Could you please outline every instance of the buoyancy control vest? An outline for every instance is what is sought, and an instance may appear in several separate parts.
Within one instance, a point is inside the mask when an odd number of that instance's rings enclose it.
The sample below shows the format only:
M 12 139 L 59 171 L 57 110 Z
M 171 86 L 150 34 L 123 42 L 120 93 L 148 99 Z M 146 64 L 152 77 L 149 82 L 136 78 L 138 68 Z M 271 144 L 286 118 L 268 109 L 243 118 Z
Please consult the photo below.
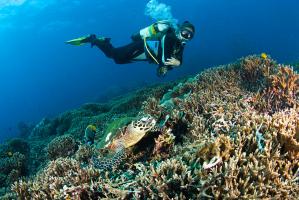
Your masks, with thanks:
M 145 28 L 140 30 L 139 33 L 135 34 L 131 37 L 133 41 L 137 41 L 141 39 L 144 41 L 145 54 L 147 58 L 151 61 L 156 63 L 156 64 L 160 65 L 165 62 L 164 49 L 165 34 L 170 30 L 168 29 L 174 29 L 170 22 L 166 20 L 164 21 L 159 21 Z

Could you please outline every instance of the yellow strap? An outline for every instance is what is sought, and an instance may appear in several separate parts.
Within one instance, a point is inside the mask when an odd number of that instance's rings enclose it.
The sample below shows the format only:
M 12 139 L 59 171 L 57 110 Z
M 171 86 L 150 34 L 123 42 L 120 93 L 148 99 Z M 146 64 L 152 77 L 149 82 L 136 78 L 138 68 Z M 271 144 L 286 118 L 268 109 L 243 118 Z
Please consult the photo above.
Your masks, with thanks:
M 151 24 L 150 31 L 152 35 L 156 35 L 157 33 L 155 29 L 154 24 L 152 26 Z
M 158 64 L 159 64 L 159 63 L 155 57 L 153 56 L 148 48 L 146 41 L 146 38 L 144 38 L 144 45 L 148 53 L 154 61 Z

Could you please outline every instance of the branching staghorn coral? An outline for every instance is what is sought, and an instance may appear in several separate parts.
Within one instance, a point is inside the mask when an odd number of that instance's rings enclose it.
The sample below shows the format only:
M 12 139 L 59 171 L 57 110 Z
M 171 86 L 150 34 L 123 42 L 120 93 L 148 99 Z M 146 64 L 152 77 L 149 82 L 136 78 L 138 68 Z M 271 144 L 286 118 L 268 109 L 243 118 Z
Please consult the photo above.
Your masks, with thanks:
M 224 135 L 220 135 L 215 141 L 209 142 L 211 143 L 206 142 L 204 146 L 201 147 L 197 153 L 197 155 L 198 157 L 203 159 L 206 162 L 211 160 L 216 157 L 216 158 L 220 158 L 221 161 L 225 161 L 229 159 L 231 154 L 232 148 L 233 150 L 233 145 L 229 137 Z
M 12 185 L 12 190 L 17 194 L 20 199 L 65 199 L 69 196 L 71 196 L 71 199 L 81 199 L 87 192 L 91 197 L 92 193 L 98 189 L 92 185 L 92 182 L 96 180 L 99 176 L 99 172 L 96 170 L 89 167 L 83 169 L 80 165 L 80 163 L 73 159 L 66 158 L 61 158 L 50 162 L 46 168 L 39 174 L 35 178 L 33 181 L 26 181 L 20 180 Z
M 162 131 L 162 132 L 155 141 L 155 146 L 152 154 L 155 156 L 155 159 L 161 158 L 165 158 L 167 157 L 170 150 L 174 147 L 175 137 L 171 132 L 171 129 L 166 129 L 168 130 Z
M 274 72 L 275 74 L 276 66 L 275 68 L 276 63 L 270 58 L 264 58 L 260 56 L 254 55 L 250 56 L 248 56 L 240 60 L 240 75 L 242 79 L 243 84 L 245 85 L 247 89 L 259 89 L 262 87 L 264 87 L 267 82 L 267 78 L 269 78 Z
M 292 159 L 299 159 L 299 107 L 295 108 L 289 109 L 276 113 L 271 117 L 269 117 L 269 121 L 267 125 L 271 127 L 271 133 L 274 137 L 274 141 L 278 143 L 279 144 L 281 148 L 281 152 L 279 153 L 283 154 L 287 153 L 286 156 Z
M 199 197 L 199 193 L 197 187 L 198 176 L 192 176 L 190 168 L 182 161 L 178 159 L 168 159 L 156 165 L 156 166 L 152 164 L 148 167 L 140 164 L 140 173 L 136 177 L 137 182 L 135 187 L 141 192 L 135 195 L 136 198 L 141 199 L 195 199 Z
M 149 98 L 148 100 L 143 103 L 142 109 L 144 112 L 145 113 L 149 115 L 155 117 L 153 118 L 159 119 L 161 116 L 164 110 L 162 106 L 160 104 L 159 106 L 159 101 L 155 98 Z
M 114 139 L 110 146 L 111 157 L 107 157 L 109 169 L 114 166 L 113 159 L 116 163 L 125 151 L 128 157 L 124 165 L 119 166 L 118 170 L 109 170 L 103 171 L 88 183 L 76 184 L 79 177 L 76 173 L 67 186 L 59 185 L 59 197 L 70 198 L 115 199 L 270 199 L 297 199 L 299 195 L 299 173 L 298 142 L 299 138 L 298 115 L 298 98 L 292 108 L 284 108 L 273 113 L 265 108 L 265 113 L 253 106 L 258 92 L 244 88 L 244 81 L 241 75 L 240 63 L 237 63 L 204 71 L 189 82 L 184 82 L 174 89 L 169 91 L 164 99 L 171 101 L 171 109 L 167 108 L 160 99 L 156 98 L 144 103 L 145 107 L 141 114 L 153 114 L 162 128 L 159 134 L 147 134 L 135 136 L 125 137 L 128 127 L 123 128 L 120 135 Z M 171 146 L 171 151 L 167 152 L 167 158 L 152 155 L 162 152 L 163 141 L 173 138 L 164 131 L 170 130 L 175 139 Z M 258 87 L 262 88 L 266 86 L 264 81 L 268 73 L 264 77 L 258 78 Z M 138 148 L 147 142 L 149 137 L 152 141 L 151 148 Z M 270 70 L 269 75 L 277 76 L 276 70 Z M 135 159 L 134 155 L 143 155 L 142 159 Z M 99 173 L 92 165 L 88 167 Z M 102 167 L 101 158 L 96 158 Z M 53 174 L 53 180 L 60 180 Z M 58 178 L 62 175 L 57 173 Z M 27 190 L 23 190 L 25 195 Z
M 269 86 L 260 93 L 256 95 L 255 107 L 261 111 L 268 111 L 271 113 L 287 108 L 290 108 L 294 106 L 298 106 L 299 94 L 299 75 L 289 66 L 279 65 L 279 70 L 277 74 L 272 75 L 269 79 Z
M 298 156 L 294 151 L 296 148 L 295 138 L 297 138 L 296 126 L 298 117 L 295 111 L 281 113 L 277 118 L 281 124 L 281 128 L 287 128 L 288 131 L 282 130 L 277 130 L 271 120 L 277 121 L 270 116 L 259 114 L 246 99 L 255 97 L 255 94 L 242 89 L 242 80 L 237 72 L 234 76 L 235 71 L 235 67 L 210 70 L 202 73 L 194 84 L 190 97 L 180 102 L 174 109 L 178 109 L 185 114 L 188 126 L 188 137 L 186 141 L 192 143 L 199 148 L 197 156 L 204 158 L 197 161 L 203 169 L 207 166 L 212 166 L 212 171 L 201 171 L 202 178 L 205 183 L 200 191 L 204 191 L 208 198 L 262 198 L 268 197 L 273 195 L 277 198 L 287 197 L 292 198 L 299 194 L 299 190 L 298 185 L 294 184 L 294 172 L 297 171 Z M 209 144 L 216 145 L 212 141 L 219 138 L 219 134 L 224 134 L 230 138 L 229 153 L 223 155 L 231 155 L 224 158 L 222 163 L 217 161 L 222 152 L 217 148 L 211 148 L 215 151 L 199 151 L 203 145 Z M 281 123 L 284 118 L 291 121 Z M 225 191 L 222 187 L 224 183 L 227 185 Z M 260 189 L 265 187 L 274 189 Z M 294 188 L 284 192 L 290 187 Z M 222 176 L 227 173 L 227 177 Z M 269 144 L 271 147 L 269 151 Z

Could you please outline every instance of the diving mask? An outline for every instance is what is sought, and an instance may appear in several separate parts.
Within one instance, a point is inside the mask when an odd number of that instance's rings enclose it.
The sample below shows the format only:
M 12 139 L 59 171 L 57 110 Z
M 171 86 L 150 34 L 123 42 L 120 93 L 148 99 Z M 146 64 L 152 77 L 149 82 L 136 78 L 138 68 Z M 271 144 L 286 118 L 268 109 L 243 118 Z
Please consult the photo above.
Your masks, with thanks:
M 180 34 L 183 39 L 187 40 L 191 40 L 193 38 L 194 34 L 194 33 L 186 29 L 184 29 L 180 31 Z

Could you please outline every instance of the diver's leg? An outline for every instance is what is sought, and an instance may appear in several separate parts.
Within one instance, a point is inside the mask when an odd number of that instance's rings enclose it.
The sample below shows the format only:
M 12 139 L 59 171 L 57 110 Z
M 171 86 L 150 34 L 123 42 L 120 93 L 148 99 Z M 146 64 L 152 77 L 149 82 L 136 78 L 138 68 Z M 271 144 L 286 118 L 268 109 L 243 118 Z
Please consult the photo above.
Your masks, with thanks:
M 85 40 L 88 42 L 90 42 L 92 47 L 95 46 L 99 48 L 107 57 L 112 58 L 113 58 L 113 54 L 114 48 L 110 42 L 111 39 L 109 38 L 97 38 L 96 35 L 92 34 Z
M 144 52 L 144 46 L 143 41 L 136 41 L 124 46 L 116 48 L 114 48 L 110 42 L 110 38 L 101 39 L 97 38 L 91 41 L 92 46 L 96 46 L 108 57 L 114 59 L 115 63 L 120 64 L 124 64 L 129 63 L 136 57 Z
M 140 41 L 135 41 L 127 45 L 121 47 L 115 48 L 114 47 L 113 54 L 113 58 L 116 63 L 120 64 L 131 63 L 134 58 L 135 58 L 141 54 L 144 53 L 144 44 L 142 40 Z

